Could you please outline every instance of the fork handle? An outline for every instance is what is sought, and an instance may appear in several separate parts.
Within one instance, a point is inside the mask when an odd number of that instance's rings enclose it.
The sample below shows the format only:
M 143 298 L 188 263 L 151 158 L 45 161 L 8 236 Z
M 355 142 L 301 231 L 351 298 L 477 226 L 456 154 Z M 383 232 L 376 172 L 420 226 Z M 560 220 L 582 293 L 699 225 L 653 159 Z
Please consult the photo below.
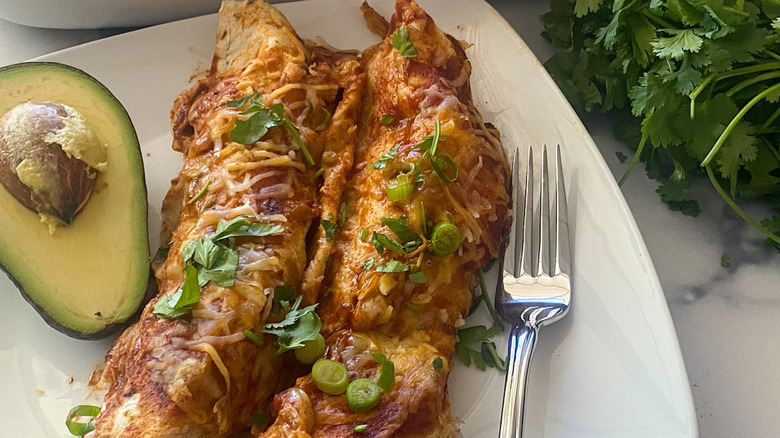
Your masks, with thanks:
M 513 326 L 509 340 L 509 346 L 508 353 L 509 359 L 505 384 L 501 422 L 499 438 L 523 438 L 523 430 L 524 408 L 528 374 L 537 336 L 537 328 L 529 325 L 522 324 Z

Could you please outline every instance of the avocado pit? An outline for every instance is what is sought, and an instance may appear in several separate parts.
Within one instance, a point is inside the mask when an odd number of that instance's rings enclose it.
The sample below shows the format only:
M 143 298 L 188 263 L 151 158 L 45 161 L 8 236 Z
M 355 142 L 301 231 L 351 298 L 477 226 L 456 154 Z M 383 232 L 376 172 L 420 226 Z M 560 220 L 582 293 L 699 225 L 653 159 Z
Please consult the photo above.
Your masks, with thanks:
M 35 103 L 26 102 L 17 105 L 0 118 L 0 182 L 14 198 L 28 209 L 40 215 L 41 221 L 48 224 L 52 232 L 57 225 L 68 225 L 87 202 L 95 186 L 97 173 L 106 169 L 106 146 L 98 140 L 82 114 L 67 105 L 50 102 Z

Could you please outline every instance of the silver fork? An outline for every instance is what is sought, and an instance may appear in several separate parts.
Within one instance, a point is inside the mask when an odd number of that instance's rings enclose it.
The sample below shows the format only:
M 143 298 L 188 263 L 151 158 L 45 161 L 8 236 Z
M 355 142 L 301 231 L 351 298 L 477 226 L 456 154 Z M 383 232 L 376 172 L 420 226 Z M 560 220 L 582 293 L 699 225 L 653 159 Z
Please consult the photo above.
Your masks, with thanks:
M 512 167 L 515 188 L 514 193 L 514 218 L 509 246 L 502 264 L 504 270 L 503 281 L 498 283 L 495 302 L 498 314 L 512 324 L 508 353 L 509 359 L 504 394 L 499 438 L 522 438 L 526 387 L 529 368 L 539 328 L 561 319 L 568 311 L 571 297 L 570 274 L 571 257 L 565 192 L 559 146 L 556 155 L 556 171 L 552 209 L 550 203 L 547 151 L 545 146 L 543 153 L 543 161 L 539 195 L 534 195 L 533 149 L 529 150 L 524 194 L 521 199 L 519 187 L 519 151 L 514 152 Z M 538 198 L 538 203 L 534 205 L 534 198 Z

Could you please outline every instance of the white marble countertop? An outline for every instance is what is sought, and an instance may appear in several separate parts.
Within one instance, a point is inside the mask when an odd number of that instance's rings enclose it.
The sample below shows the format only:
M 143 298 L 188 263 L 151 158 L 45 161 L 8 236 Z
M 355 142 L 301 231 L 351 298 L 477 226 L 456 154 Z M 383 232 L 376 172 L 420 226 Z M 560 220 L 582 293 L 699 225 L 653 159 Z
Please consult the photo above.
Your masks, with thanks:
M 669 210 L 654 192 L 658 185 L 646 177 L 641 169 L 637 168 L 622 189 L 641 231 L 661 281 L 677 331 L 689 378 L 698 418 L 700 436 L 705 438 L 776 437 L 780 428 L 780 260 L 780 253 L 762 247 L 762 237 L 733 214 L 705 181 L 693 188 L 703 212 L 695 219 Z M 114 34 L 119 30 L 53 30 L 24 27 L 0 19 L 0 66 L 22 61 L 54 51 Z M 548 9 L 548 0 L 488 0 L 505 17 L 542 61 L 552 55 L 552 48 L 540 35 L 542 28 L 537 18 Z M 631 151 L 612 136 L 609 117 L 589 116 L 583 120 L 615 176 L 621 176 L 626 165 L 618 162 L 616 150 L 631 156 Z M 729 256 L 732 265 L 724 269 L 720 263 L 723 253 Z

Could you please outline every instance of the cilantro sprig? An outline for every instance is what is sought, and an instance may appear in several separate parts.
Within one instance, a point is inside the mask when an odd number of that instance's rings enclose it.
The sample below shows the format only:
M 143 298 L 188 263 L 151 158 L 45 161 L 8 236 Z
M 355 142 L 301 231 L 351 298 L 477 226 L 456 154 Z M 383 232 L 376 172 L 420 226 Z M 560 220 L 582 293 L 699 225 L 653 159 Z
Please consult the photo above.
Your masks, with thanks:
M 239 256 L 238 251 L 234 249 L 235 238 L 249 236 L 260 237 L 279 234 L 284 231 L 283 227 L 262 222 L 250 223 L 245 216 L 241 216 L 228 221 L 223 220 L 218 223 L 215 232 L 206 235 L 185 245 L 182 251 L 182 258 L 185 265 L 185 278 L 181 287 L 172 295 L 165 294 L 156 302 L 153 313 L 161 317 L 176 319 L 188 316 L 191 311 L 191 306 L 200 300 L 200 289 L 210 281 L 222 287 L 232 286 L 235 282 Z
M 597 109 L 616 113 L 616 136 L 637 150 L 620 181 L 621 185 L 639 162 L 644 162 L 648 176 L 661 182 L 657 192 L 670 208 L 695 217 L 700 211 L 698 204 L 688 193 L 694 178 L 707 178 L 715 190 L 734 211 L 765 236 L 767 244 L 780 249 L 780 203 L 770 202 L 774 214 L 762 221 L 754 220 L 739 205 L 739 201 L 757 199 L 776 200 L 780 195 L 780 112 L 776 107 L 780 97 L 780 8 L 775 3 L 756 0 L 740 2 L 673 0 L 602 1 L 598 0 L 550 0 L 551 11 L 542 16 L 546 36 L 558 52 L 544 64 L 574 106 L 587 112 Z
M 298 296 L 292 306 L 286 314 L 284 319 L 279 322 L 266 324 L 263 328 L 261 332 L 277 336 L 277 343 L 279 348 L 275 354 L 278 355 L 286 351 L 304 347 L 304 342 L 316 340 L 321 328 L 321 321 L 319 317 L 315 312 L 317 304 L 312 305 L 299 309 L 303 296 Z
M 308 164 L 314 165 L 314 161 L 297 129 L 284 114 L 284 107 L 280 102 L 267 107 L 262 102 L 262 96 L 256 92 L 251 95 L 229 101 L 225 105 L 234 108 L 245 108 L 240 114 L 250 116 L 245 119 L 238 119 L 229 133 L 229 138 L 234 142 L 246 145 L 254 144 L 265 136 L 271 127 L 284 126 L 290 133 L 302 152 Z
M 473 363 L 477 368 L 484 371 L 488 367 L 495 368 L 501 371 L 507 371 L 507 360 L 498 356 L 495 343 L 491 339 L 502 332 L 504 328 L 503 322 L 498 315 L 488 295 L 483 273 L 484 269 L 479 272 L 480 295 L 476 299 L 471 314 L 479 304 L 484 302 L 494 323 L 489 328 L 483 325 L 474 326 L 458 330 L 458 339 L 454 349 L 455 355 L 464 365 L 469 366 Z

